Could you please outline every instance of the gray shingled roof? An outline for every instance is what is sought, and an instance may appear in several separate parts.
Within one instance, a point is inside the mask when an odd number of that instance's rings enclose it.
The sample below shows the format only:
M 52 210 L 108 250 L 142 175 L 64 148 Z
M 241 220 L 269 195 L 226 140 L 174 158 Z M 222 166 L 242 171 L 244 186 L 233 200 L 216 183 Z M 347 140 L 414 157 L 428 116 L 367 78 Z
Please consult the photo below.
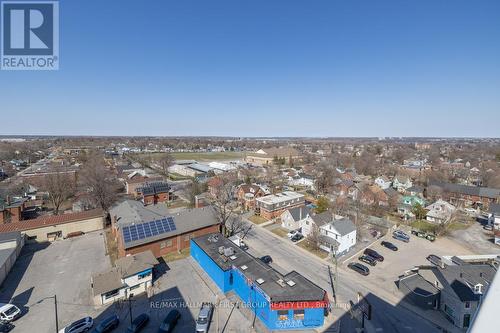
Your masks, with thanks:
M 500 189 L 493 188 L 472 186 L 464 185 L 449 183 L 435 181 L 429 183 L 429 186 L 437 186 L 443 189 L 445 192 L 458 193 L 467 195 L 484 197 L 492 199 L 496 199 L 500 197 Z
M 500 216 L 500 204 L 496 203 L 491 203 L 489 207 L 489 212 L 493 214 L 495 214 L 495 216 Z
M 290 212 L 290 213 L 292 217 L 296 222 L 306 218 L 310 212 L 312 210 L 307 206 L 301 206 L 299 207 L 295 207 L 287 210 Z
M 339 234 L 343 236 L 348 234 L 356 230 L 356 226 L 354 224 L 350 219 L 346 218 L 343 218 L 338 220 L 334 220 L 332 223 L 334 227 L 339 233 Z
M 150 250 L 133 255 L 124 257 L 116 260 L 115 264 L 118 269 L 120 273 L 122 278 L 130 276 L 146 270 L 152 268 L 159 263 Z
M 318 227 L 319 227 L 326 224 L 331 222 L 333 220 L 333 216 L 331 212 L 327 211 L 325 211 L 325 212 L 311 216 L 312 219 Z

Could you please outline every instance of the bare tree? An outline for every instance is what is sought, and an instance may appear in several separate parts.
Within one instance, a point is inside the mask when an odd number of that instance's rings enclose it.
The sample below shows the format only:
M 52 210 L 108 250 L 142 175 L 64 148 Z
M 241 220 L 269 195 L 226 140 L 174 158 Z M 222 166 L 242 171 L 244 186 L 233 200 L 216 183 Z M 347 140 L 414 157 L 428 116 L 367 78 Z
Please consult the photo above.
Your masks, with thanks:
M 219 222 L 221 232 L 226 238 L 239 233 L 246 235 L 252 227 L 252 225 L 245 222 L 240 217 L 236 215 L 237 203 L 233 198 L 233 196 L 236 180 L 235 176 L 231 174 L 220 176 L 217 188 L 214 195 L 211 195 L 210 199 L 215 212 L 216 217 Z
M 167 176 L 168 176 L 169 172 L 168 169 L 174 164 L 175 160 L 172 154 L 168 153 L 165 153 L 158 161 L 159 164 L 164 175 Z
M 105 165 L 103 156 L 99 153 L 93 152 L 95 153 L 90 154 L 85 164 L 81 173 L 81 178 L 82 184 L 87 190 L 97 206 L 101 207 L 103 210 L 107 211 L 115 201 L 120 188 L 120 186 L 118 182 L 110 171 Z
M 73 177 L 59 170 L 54 173 L 45 176 L 43 183 L 43 187 L 48 193 L 49 199 L 53 206 L 54 210 L 54 215 L 58 215 L 61 205 L 75 193 L 75 181 Z

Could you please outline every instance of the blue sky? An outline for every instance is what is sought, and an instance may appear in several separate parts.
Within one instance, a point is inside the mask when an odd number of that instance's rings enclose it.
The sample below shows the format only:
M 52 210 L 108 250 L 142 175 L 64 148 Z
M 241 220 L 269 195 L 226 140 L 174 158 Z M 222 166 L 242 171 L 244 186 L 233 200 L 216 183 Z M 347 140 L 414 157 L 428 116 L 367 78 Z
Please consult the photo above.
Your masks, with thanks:
M 499 137 L 500 118 L 500 0 L 440 0 L 343 0 L 308 1 L 282 0 L 197 0 L 135 0 L 62 0 L 60 6 L 60 71 L 13 72 L 0 71 L 0 134 L 133 135 L 316 136 L 464 136 Z

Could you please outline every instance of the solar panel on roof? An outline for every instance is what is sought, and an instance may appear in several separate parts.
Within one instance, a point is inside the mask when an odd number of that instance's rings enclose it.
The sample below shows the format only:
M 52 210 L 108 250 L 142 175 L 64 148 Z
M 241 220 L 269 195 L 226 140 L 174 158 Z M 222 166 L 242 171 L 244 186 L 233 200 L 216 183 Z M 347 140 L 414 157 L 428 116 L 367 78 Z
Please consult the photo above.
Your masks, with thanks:
M 176 226 L 172 217 L 167 217 L 160 219 L 138 224 L 126 226 L 122 228 L 122 232 L 124 241 L 126 243 L 132 242 L 138 240 L 145 239 L 176 230 Z

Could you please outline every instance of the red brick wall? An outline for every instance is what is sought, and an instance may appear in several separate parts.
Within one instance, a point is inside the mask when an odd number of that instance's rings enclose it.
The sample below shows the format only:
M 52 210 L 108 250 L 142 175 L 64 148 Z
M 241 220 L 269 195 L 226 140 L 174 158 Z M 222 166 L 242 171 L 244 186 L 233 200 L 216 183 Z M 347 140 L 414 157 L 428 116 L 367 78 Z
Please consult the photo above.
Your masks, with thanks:
M 146 251 L 151 250 L 156 257 L 160 257 L 167 254 L 185 249 L 190 247 L 190 239 L 210 233 L 219 232 L 219 225 L 215 225 L 200 229 L 194 231 L 171 237 L 159 240 L 152 243 L 146 244 L 124 250 L 123 241 L 120 233 L 119 235 L 118 248 L 118 253 L 119 257 L 123 257 L 129 254 L 134 254 Z M 161 243 L 165 243 L 165 247 L 161 248 Z
M 301 203 L 297 205 L 293 205 L 286 207 L 273 211 L 268 211 L 260 207 L 260 216 L 261 216 L 266 219 L 270 220 L 274 218 L 278 217 L 286 210 L 296 207 L 304 206 L 304 204 L 302 201 Z
M 143 197 L 143 201 L 145 205 L 151 205 L 157 203 L 161 203 L 168 202 L 169 200 L 169 193 L 161 193 L 156 195 L 151 195 L 145 196 Z

